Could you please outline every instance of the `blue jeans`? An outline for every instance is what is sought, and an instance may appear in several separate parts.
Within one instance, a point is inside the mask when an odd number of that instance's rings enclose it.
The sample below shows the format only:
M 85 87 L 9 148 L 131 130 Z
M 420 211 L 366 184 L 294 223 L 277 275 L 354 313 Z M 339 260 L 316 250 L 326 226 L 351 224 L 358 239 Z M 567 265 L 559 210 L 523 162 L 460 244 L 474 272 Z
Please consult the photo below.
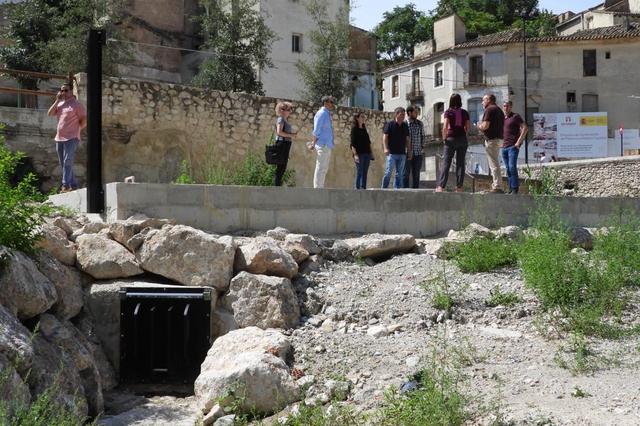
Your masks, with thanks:
M 384 175 L 382 183 L 382 188 L 388 188 L 390 180 L 390 178 L 394 168 L 395 168 L 395 173 L 394 188 L 398 189 L 403 187 L 403 177 L 405 165 L 406 158 L 406 154 L 389 154 L 386 158 L 386 163 Z
M 507 172 L 508 181 L 509 185 L 511 191 L 517 193 L 519 188 L 519 184 L 517 164 L 519 149 L 513 145 L 502 149 L 502 156 Z
M 354 185 L 356 189 L 366 189 L 367 178 L 368 170 L 370 163 L 371 158 L 371 154 L 358 154 L 359 162 L 355 163 L 356 170 L 355 181 Z
M 74 189 L 78 186 L 74 175 L 73 168 L 76 150 L 79 143 L 79 139 L 75 138 L 65 141 L 67 142 L 56 142 L 56 148 L 60 165 L 62 169 L 62 185 L 68 188 Z
M 423 155 L 414 155 L 411 160 L 407 159 L 406 162 L 404 172 L 404 188 L 419 188 L 420 180 L 420 174 L 423 162 Z M 411 186 L 409 180 L 411 175 Z

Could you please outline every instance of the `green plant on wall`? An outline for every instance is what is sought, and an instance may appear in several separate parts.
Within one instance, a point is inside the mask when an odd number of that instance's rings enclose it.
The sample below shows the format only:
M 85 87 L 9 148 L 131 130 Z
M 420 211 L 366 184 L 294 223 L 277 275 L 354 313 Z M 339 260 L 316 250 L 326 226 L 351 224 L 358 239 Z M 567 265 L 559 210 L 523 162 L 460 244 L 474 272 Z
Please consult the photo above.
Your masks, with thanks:
M 182 162 L 179 176 L 176 178 L 175 183 L 182 184 L 190 184 L 199 183 L 203 184 L 226 185 L 263 186 L 274 186 L 275 167 L 268 164 L 260 157 L 256 153 L 249 152 L 243 162 L 235 166 L 227 166 L 223 163 L 219 161 L 205 161 L 201 174 L 203 178 L 199 179 L 196 178 L 192 165 L 186 160 Z M 284 184 L 288 186 L 295 186 L 295 172 L 292 170 L 286 170 L 283 180 Z

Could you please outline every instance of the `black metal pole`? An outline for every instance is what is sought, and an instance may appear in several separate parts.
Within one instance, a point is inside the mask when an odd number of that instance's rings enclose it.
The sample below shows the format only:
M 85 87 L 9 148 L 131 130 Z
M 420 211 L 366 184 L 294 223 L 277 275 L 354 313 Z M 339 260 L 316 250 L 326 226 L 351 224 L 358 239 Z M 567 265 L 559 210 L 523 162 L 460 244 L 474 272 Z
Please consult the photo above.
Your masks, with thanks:
M 87 213 L 100 213 L 104 212 L 105 203 L 102 176 L 102 102 L 102 48 L 106 39 L 104 30 L 91 29 L 89 33 L 87 47 L 87 134 Z
M 527 81 L 527 57 L 526 34 L 526 15 L 523 15 L 523 47 L 524 51 L 523 55 L 524 57 L 523 61 L 524 77 L 524 113 L 525 117 L 524 120 L 529 126 L 528 119 L 528 104 Z M 529 165 L 528 164 L 529 155 L 528 153 L 528 149 L 529 131 L 525 136 L 525 164 Z

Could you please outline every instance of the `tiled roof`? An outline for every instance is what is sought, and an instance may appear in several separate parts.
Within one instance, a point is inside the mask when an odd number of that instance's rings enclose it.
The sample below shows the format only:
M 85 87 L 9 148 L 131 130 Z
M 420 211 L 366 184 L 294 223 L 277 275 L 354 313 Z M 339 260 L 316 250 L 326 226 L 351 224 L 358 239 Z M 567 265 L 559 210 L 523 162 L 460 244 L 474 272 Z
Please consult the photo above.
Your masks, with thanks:
M 552 42 L 611 39 L 640 37 L 640 23 L 630 23 L 628 28 L 624 25 L 605 27 L 579 31 L 573 34 L 561 36 L 531 37 L 526 38 L 528 42 Z M 522 42 L 521 31 L 516 29 L 509 30 L 485 36 L 478 37 L 477 39 L 456 45 L 455 49 L 471 48 L 488 46 L 519 42 Z
M 612 26 L 579 31 L 570 35 L 558 36 L 536 37 L 528 37 L 526 42 L 566 42 L 586 40 L 598 40 L 640 37 L 640 23 L 636 22 L 631 22 L 628 29 L 625 25 Z M 522 43 L 521 30 L 517 29 L 510 29 L 505 31 L 484 36 L 459 44 L 454 47 L 455 50 L 515 43 Z M 444 50 L 435 52 L 427 56 L 423 56 L 388 66 L 383 71 L 383 73 L 392 70 L 408 66 L 416 62 L 420 62 L 428 60 L 439 55 L 445 54 L 450 50 Z

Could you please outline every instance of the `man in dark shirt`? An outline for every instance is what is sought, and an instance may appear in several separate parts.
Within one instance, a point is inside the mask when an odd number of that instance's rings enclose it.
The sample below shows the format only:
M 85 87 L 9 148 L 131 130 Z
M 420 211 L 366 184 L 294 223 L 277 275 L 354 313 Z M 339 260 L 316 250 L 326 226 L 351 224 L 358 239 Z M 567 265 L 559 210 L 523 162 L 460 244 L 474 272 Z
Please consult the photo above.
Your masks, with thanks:
M 406 159 L 412 159 L 412 150 L 408 126 L 405 122 L 405 109 L 401 107 L 395 108 L 395 119 L 386 123 L 383 132 L 383 147 L 386 158 L 386 164 L 385 171 L 382 183 L 382 188 L 388 188 L 393 169 L 395 168 L 395 172 L 394 189 L 403 188 L 403 177 Z
M 496 105 L 496 100 L 495 95 L 491 94 L 483 96 L 482 103 L 485 110 L 482 120 L 478 125 L 478 129 L 483 132 L 485 140 L 485 147 L 493 181 L 491 192 L 498 193 L 502 193 L 501 178 L 502 180 L 499 158 L 500 149 L 503 143 L 504 112 Z
M 502 147 L 502 153 L 503 161 L 507 170 L 508 181 L 509 183 L 509 194 L 517 194 L 519 189 L 519 182 L 517 164 L 519 149 L 523 142 L 529 128 L 520 115 L 512 112 L 512 101 L 505 101 L 503 105 L 504 113 L 505 117 L 503 131 L 504 141 Z
M 411 140 L 413 158 L 406 161 L 404 173 L 404 188 L 419 188 L 420 178 L 420 174 L 423 163 L 423 150 L 425 138 L 423 122 L 417 119 L 418 111 L 414 106 L 410 106 L 405 110 L 408 117 L 407 122 Z

